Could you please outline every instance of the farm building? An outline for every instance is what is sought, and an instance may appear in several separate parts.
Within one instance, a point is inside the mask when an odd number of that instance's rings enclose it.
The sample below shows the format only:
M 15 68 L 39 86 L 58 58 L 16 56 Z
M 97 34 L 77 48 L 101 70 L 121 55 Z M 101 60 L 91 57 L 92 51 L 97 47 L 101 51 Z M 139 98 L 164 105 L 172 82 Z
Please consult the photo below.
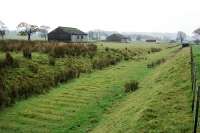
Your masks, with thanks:
M 129 38 L 124 36 L 120 34 L 113 34 L 109 36 L 105 39 L 108 41 L 115 42 L 128 42 L 129 40 Z
M 59 27 L 49 33 L 48 36 L 48 40 L 51 41 L 56 41 L 71 42 L 82 42 L 87 41 L 87 34 L 80 30 L 76 28 L 66 27 Z
M 188 41 L 184 41 L 181 43 L 182 47 L 182 48 L 187 47 L 190 45 Z
M 157 40 L 153 39 L 150 39 L 146 40 L 146 42 L 157 42 Z

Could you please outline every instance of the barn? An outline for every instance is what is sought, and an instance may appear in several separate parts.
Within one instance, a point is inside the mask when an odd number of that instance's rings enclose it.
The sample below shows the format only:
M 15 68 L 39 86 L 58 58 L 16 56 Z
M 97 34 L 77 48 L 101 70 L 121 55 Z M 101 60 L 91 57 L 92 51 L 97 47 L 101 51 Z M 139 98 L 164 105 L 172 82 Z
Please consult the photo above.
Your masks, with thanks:
M 157 42 L 157 40 L 153 39 L 147 39 L 146 42 Z
M 129 38 L 124 36 L 120 34 L 113 34 L 109 36 L 105 39 L 108 41 L 113 42 L 128 42 L 129 40 Z
M 83 42 L 87 41 L 87 34 L 80 30 L 76 28 L 66 27 L 58 27 L 49 33 L 48 34 L 48 40 L 51 41 L 56 41 L 71 42 Z

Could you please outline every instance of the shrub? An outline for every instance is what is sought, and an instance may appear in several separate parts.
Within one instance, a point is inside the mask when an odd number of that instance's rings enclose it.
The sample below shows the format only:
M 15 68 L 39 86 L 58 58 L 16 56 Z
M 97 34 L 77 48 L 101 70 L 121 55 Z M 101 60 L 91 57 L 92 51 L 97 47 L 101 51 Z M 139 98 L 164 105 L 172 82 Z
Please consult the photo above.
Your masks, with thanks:
M 8 99 L 4 91 L 4 87 L 2 77 L 0 77 L 0 108 L 7 104 L 8 103 Z
M 53 50 L 53 56 L 57 58 L 63 58 L 65 55 L 65 51 L 64 46 L 60 45 L 56 45 Z
M 160 48 L 157 48 L 153 47 L 152 49 L 151 47 L 151 52 L 159 52 L 163 49 Z
M 126 60 L 126 61 L 130 59 L 127 55 L 126 57 L 125 55 L 124 60 Z
M 79 70 L 75 68 L 74 69 L 73 67 L 69 69 L 68 74 L 69 78 L 68 76 L 69 79 L 75 78 L 78 78 L 80 74 Z
M 54 57 L 53 56 L 49 56 L 48 60 L 49 58 L 49 65 L 54 66 L 55 66 L 56 61 Z
M 124 85 L 125 91 L 126 92 L 132 92 L 138 89 L 139 87 L 139 82 L 134 80 L 132 81 L 131 81 L 127 83 Z
M 32 52 L 30 47 L 24 47 L 23 52 L 23 56 L 26 58 L 31 59 L 32 57 Z
M 165 62 L 165 60 L 166 59 L 162 58 L 158 60 L 157 60 L 155 64 L 159 65 Z
M 154 67 L 163 63 L 166 61 L 164 58 L 162 58 L 158 60 L 151 63 L 147 64 L 147 68 L 154 68 Z
M 93 44 L 87 43 L 61 43 L 63 44 L 56 42 L 49 42 L 39 41 L 35 41 L 9 40 L 1 41 L 0 39 L 0 50 L 5 51 L 23 51 L 26 58 L 31 58 L 31 52 L 32 51 L 37 52 L 50 53 L 48 52 L 54 51 L 54 57 L 63 57 L 66 55 L 71 56 L 75 56 L 86 55 L 89 53 L 96 53 L 97 49 L 97 46 Z M 30 51 L 28 50 L 32 50 Z
M 7 98 L 3 90 L 2 89 L 1 87 L 0 89 L 0 107 L 1 107 L 7 104 Z
M 14 60 L 10 53 L 8 52 L 7 51 L 6 56 L 4 62 L 5 65 L 8 66 L 13 66 L 14 62 Z
M 94 69 L 103 69 L 104 67 L 108 67 L 110 65 L 114 65 L 118 63 L 116 62 L 118 62 L 122 59 L 120 57 L 116 56 L 116 57 L 109 54 L 107 56 L 99 58 L 97 58 L 92 61 L 92 65 Z
M 31 71 L 34 73 L 37 73 L 39 69 L 38 65 L 36 64 L 29 64 L 28 67 L 30 70 Z
M 105 49 L 106 53 L 107 52 L 110 50 L 107 46 Z
M 153 61 L 152 63 L 148 64 L 147 63 L 147 68 L 153 68 L 155 65 Z

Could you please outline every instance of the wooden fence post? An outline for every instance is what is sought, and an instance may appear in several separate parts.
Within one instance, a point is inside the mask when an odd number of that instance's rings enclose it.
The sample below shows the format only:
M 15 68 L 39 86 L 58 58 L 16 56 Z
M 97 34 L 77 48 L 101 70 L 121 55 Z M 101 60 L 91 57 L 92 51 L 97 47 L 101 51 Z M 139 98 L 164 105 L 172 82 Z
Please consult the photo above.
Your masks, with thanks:
M 190 46 L 190 50 L 191 62 L 191 79 L 193 82 L 193 75 L 192 77 L 193 73 L 193 57 L 192 46 Z
M 191 76 L 192 90 L 192 97 L 193 95 L 192 104 L 192 111 L 194 111 L 195 100 L 196 94 L 196 76 L 195 65 L 193 57 L 193 51 L 192 46 L 190 46 L 190 50 L 191 62 Z
M 193 95 L 192 104 L 192 111 L 194 111 L 194 106 L 195 102 L 196 92 L 197 91 L 196 88 L 197 88 L 196 83 L 196 69 L 194 61 L 192 67 L 193 67 L 192 78 L 192 91 Z
M 194 127 L 193 133 L 196 133 L 197 132 L 198 122 L 198 114 L 199 108 L 199 104 L 200 90 L 198 85 L 197 89 L 197 93 L 196 106 L 195 116 Z

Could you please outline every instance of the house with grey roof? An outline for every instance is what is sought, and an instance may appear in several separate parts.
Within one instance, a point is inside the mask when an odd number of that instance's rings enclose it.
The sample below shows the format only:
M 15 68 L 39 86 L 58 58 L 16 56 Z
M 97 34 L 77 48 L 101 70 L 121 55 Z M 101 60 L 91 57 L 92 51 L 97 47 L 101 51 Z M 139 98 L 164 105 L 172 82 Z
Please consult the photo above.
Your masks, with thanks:
M 76 28 L 66 27 L 58 27 L 52 31 L 48 34 L 48 40 L 51 41 L 55 41 L 70 42 L 83 42 L 87 41 L 87 34 L 80 30 Z

